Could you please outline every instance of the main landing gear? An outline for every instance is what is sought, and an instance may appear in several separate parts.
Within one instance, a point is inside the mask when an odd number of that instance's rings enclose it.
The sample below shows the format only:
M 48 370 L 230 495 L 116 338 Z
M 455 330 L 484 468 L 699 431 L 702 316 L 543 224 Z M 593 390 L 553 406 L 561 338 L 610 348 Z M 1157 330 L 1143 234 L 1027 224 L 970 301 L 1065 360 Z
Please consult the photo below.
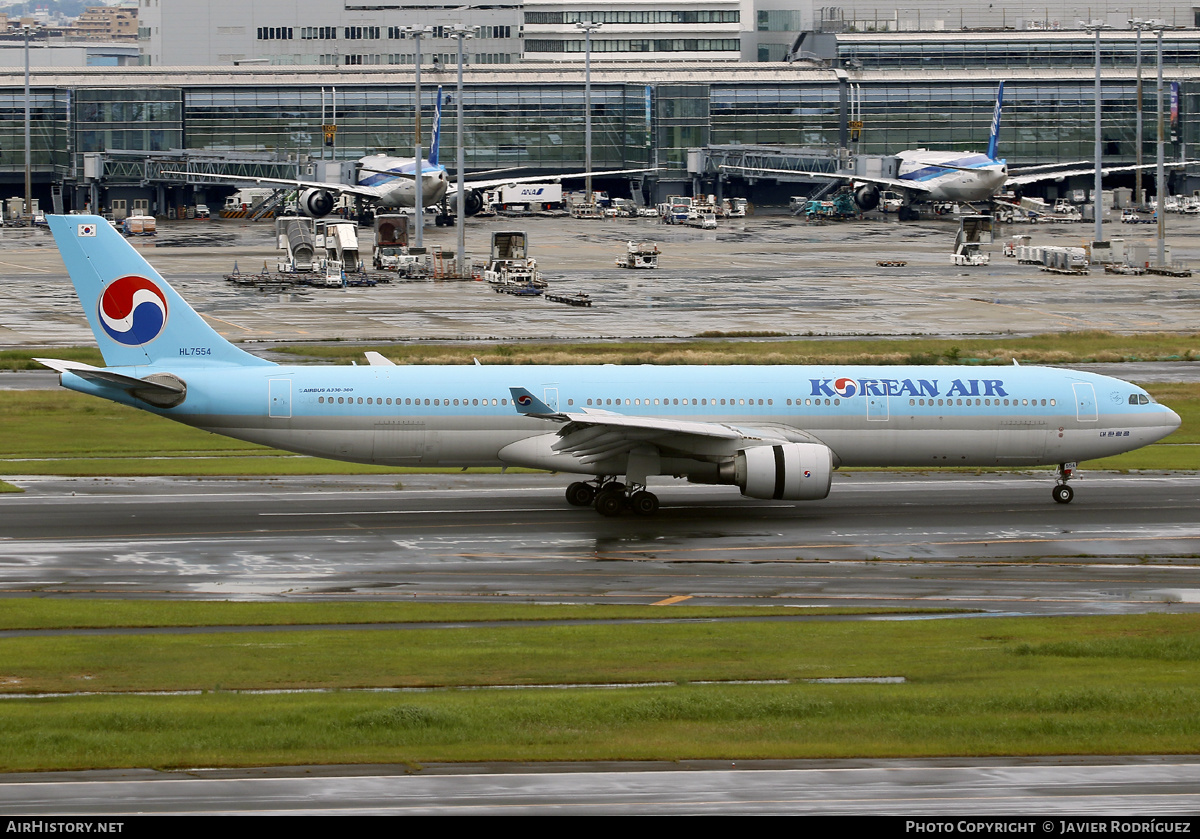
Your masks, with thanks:
M 1067 504 L 1072 501 L 1074 494 L 1072 489 L 1067 483 L 1071 478 L 1073 473 L 1077 466 L 1076 462 L 1060 463 L 1056 473 L 1056 484 L 1053 490 L 1053 497 L 1055 501 L 1060 504 Z
M 435 217 L 435 226 L 440 227 L 453 227 L 456 223 L 456 219 L 451 210 L 448 200 L 443 200 L 438 206 L 438 211 Z
M 569 485 L 566 491 L 566 501 L 573 506 L 594 506 L 598 513 L 607 517 L 616 517 L 628 509 L 639 515 L 648 516 L 656 513 L 659 508 L 659 500 L 655 494 L 648 491 L 644 485 L 631 484 L 627 485 L 610 478 L 601 477 L 589 482 L 575 482 Z

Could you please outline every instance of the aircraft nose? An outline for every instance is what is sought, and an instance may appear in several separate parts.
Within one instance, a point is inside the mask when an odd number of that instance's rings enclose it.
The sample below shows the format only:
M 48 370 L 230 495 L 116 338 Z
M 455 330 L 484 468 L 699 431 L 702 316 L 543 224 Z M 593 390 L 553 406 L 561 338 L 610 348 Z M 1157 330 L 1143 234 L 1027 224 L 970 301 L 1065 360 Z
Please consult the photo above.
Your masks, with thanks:
M 1168 434 L 1173 432 L 1179 428 L 1182 422 L 1180 417 L 1176 412 L 1169 408 L 1163 406 L 1165 413 L 1163 420 L 1163 427 L 1169 429 Z

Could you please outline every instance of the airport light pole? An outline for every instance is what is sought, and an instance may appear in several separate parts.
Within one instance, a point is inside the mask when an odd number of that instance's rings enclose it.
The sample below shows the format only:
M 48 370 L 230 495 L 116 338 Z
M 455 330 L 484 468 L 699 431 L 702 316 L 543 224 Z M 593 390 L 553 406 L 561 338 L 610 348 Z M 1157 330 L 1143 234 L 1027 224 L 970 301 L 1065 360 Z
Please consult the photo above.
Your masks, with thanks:
M 456 205 L 456 229 L 457 239 L 456 262 L 457 271 L 460 276 L 464 274 L 465 254 L 465 199 L 464 176 L 465 162 L 463 136 L 463 73 L 464 55 L 463 50 L 464 40 L 474 37 L 475 28 L 461 24 L 454 24 L 450 30 L 451 34 L 457 41 L 456 129 L 457 148 L 456 153 L 456 180 L 457 184 Z
M 1142 206 L 1143 202 L 1142 164 L 1143 158 L 1143 95 L 1142 72 L 1142 32 L 1149 27 L 1148 22 L 1139 18 L 1128 20 L 1129 25 L 1136 30 L 1136 126 L 1135 133 L 1136 139 L 1135 200 L 1138 206 Z
M 1157 265 L 1165 268 L 1165 207 L 1166 187 L 1164 153 L 1163 73 L 1163 34 L 1168 25 L 1162 20 L 1149 21 L 1150 27 L 1156 31 L 1157 41 L 1157 148 L 1156 168 L 1157 188 Z
M 415 129 L 414 158 L 414 207 L 415 247 L 423 247 L 423 189 L 421 121 L 421 38 L 430 32 L 428 27 L 411 26 L 402 30 L 415 40 L 415 112 L 414 125 Z
M 591 176 L 592 166 L 592 116 L 590 70 L 591 33 L 600 28 L 601 24 L 593 21 L 579 21 L 574 25 L 585 33 L 585 181 L 586 203 L 593 204 L 592 180 Z
M 1100 31 L 1108 26 L 1101 21 L 1095 20 L 1083 25 L 1084 30 L 1095 33 L 1095 81 L 1094 90 L 1095 108 L 1094 193 L 1093 207 L 1094 211 L 1094 246 L 1103 242 L 1103 208 L 1102 185 L 1102 137 L 1101 108 L 1102 104 Z
M 29 41 L 31 27 L 25 23 L 22 27 L 24 38 L 24 180 L 25 186 L 24 209 L 23 215 L 32 225 L 32 213 L 31 206 L 32 200 L 31 177 L 31 114 L 30 81 Z

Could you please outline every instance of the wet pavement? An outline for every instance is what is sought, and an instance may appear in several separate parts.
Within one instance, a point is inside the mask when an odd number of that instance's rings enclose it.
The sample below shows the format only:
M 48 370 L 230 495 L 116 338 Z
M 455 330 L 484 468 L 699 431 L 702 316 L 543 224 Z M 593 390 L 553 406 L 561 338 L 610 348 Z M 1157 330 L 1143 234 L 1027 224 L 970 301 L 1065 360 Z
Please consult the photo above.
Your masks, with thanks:
M 1195 515 L 1199 475 L 1090 473 L 1076 480 L 1076 501 L 1066 506 L 1051 501 L 1051 473 L 838 473 L 829 499 L 805 504 L 744 499 L 731 487 L 696 486 L 655 478 L 662 505 L 658 516 L 607 518 L 564 502 L 565 475 L 465 474 L 243 478 L 117 478 L 5 477 L 26 492 L 4 497 L 0 595 L 368 601 L 476 601 L 639 604 L 680 597 L 693 605 L 770 605 L 814 609 L 837 606 L 962 608 L 992 615 L 1062 615 L 1200 611 L 1200 526 Z
M 1079 224 L 1004 227 L 998 232 L 987 267 L 955 267 L 950 254 L 958 223 L 946 218 L 903 224 L 887 219 L 811 225 L 779 212 L 726 221 L 715 231 L 663 225 L 648 219 L 576 220 L 561 218 L 471 219 L 466 226 L 468 256 L 485 257 L 493 230 L 525 230 L 531 251 L 555 292 L 587 292 L 595 302 L 590 309 L 493 293 L 484 283 L 469 281 L 400 282 L 374 287 L 266 293 L 234 286 L 222 280 L 235 267 L 247 274 L 275 264 L 274 224 L 233 220 L 162 222 L 155 240 L 135 243 L 153 265 L 226 337 L 239 342 L 349 341 L 673 338 L 716 332 L 780 333 L 795 336 L 1015 335 L 1094 329 L 1122 332 L 1191 332 L 1200 320 L 1200 278 L 1109 275 L 1094 269 L 1087 277 L 1049 274 L 1001 256 L 1001 243 L 1015 233 L 1029 233 L 1038 244 L 1079 245 L 1091 238 L 1092 226 Z M 0 238 L 0 346 L 91 345 L 92 339 L 48 231 L 2 230 Z M 1177 216 L 1167 222 L 1174 259 L 1200 264 L 1200 219 Z M 659 271 L 631 271 L 614 267 L 629 240 L 656 241 L 662 250 Z M 454 228 L 427 228 L 425 245 L 454 250 Z M 1144 231 L 1110 223 L 1109 236 L 1146 242 Z M 907 265 L 888 269 L 875 264 L 880 259 L 903 260 Z

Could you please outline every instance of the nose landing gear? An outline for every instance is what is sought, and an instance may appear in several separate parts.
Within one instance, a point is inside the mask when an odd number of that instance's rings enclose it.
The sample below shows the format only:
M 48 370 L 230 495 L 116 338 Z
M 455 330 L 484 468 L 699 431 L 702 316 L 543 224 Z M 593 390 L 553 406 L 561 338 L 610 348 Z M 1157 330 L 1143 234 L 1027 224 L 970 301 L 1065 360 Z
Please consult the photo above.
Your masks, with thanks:
M 1074 495 L 1073 490 L 1067 483 L 1071 478 L 1077 466 L 1076 462 L 1059 463 L 1056 474 L 1056 484 L 1053 490 L 1053 497 L 1056 503 L 1063 504 L 1067 504 L 1071 502 Z

